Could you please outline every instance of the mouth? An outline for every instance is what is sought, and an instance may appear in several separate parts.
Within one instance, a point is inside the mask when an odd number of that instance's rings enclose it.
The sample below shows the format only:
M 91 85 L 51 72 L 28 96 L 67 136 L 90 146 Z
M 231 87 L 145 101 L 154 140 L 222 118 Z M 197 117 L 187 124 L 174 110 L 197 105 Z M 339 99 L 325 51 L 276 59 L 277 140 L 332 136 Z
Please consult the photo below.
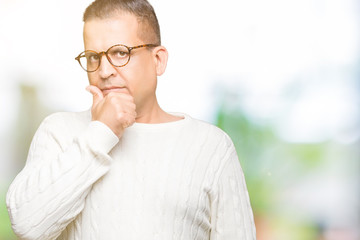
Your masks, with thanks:
M 125 87 L 105 87 L 107 88 L 102 88 L 101 90 L 104 96 L 110 93 L 111 92 L 125 93 L 129 93 L 128 89 Z

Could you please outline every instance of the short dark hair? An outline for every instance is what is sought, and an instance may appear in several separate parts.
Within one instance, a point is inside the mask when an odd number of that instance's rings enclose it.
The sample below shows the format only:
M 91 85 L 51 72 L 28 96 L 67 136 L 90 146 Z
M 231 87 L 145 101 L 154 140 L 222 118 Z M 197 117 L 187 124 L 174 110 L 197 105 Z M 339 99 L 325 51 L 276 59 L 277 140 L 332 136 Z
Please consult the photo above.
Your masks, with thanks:
M 154 44 L 160 45 L 161 43 L 160 28 L 157 17 L 153 8 L 150 3 L 146 0 L 94 0 L 86 9 L 83 16 L 83 21 L 85 22 L 89 20 L 97 18 L 102 19 L 110 18 L 122 13 L 128 13 L 132 14 L 136 16 L 139 23 L 139 29 L 138 34 L 139 38 L 147 44 L 149 43 Z

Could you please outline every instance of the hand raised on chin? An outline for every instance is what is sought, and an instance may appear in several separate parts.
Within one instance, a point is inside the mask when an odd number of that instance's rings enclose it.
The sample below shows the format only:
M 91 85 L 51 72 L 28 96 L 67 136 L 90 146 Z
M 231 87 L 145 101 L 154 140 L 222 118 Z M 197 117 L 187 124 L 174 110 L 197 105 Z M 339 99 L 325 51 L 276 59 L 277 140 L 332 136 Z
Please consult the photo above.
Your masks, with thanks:
M 135 122 L 136 116 L 136 106 L 133 98 L 129 93 L 119 92 L 111 92 L 104 96 L 101 90 L 97 86 L 91 85 L 86 88 L 93 96 L 93 104 L 91 109 L 93 121 L 99 121 L 107 125 L 120 139 L 123 134 L 124 129 L 130 126 Z

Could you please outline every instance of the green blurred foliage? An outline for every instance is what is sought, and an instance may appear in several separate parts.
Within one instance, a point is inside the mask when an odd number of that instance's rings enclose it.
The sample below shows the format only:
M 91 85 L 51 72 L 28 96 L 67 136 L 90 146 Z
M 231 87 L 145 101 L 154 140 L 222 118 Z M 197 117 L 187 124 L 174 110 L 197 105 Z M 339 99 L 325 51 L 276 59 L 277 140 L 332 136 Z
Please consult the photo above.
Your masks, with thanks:
M 11 228 L 11 225 L 7 210 L 5 200 L 6 191 L 1 189 L 0 194 L 0 240 L 13 240 L 17 239 Z
M 19 107 L 13 128 L 9 129 L 9 139 L 12 143 L 11 148 L 11 161 L 14 166 L 16 175 L 24 166 L 30 144 L 34 134 L 43 119 L 51 112 L 38 97 L 39 88 L 35 85 L 28 84 L 20 82 L 18 88 L 20 95 Z M 5 201 L 5 197 L 7 190 L 1 188 L 6 188 L 10 185 L 10 181 L 7 185 L 0 184 L 0 240 L 12 240 L 16 238 L 11 228 L 10 220 L 7 211 Z
M 284 189 L 289 188 L 293 184 L 300 181 L 302 177 L 310 172 L 318 171 L 326 161 L 327 156 L 326 152 L 329 147 L 328 143 L 316 143 L 312 144 L 306 143 L 289 143 L 279 138 L 276 134 L 271 125 L 258 124 L 251 120 L 241 110 L 241 108 L 233 108 L 223 105 L 218 109 L 216 121 L 216 125 L 225 131 L 232 139 L 239 155 L 239 160 L 243 169 L 257 226 L 259 240 L 264 239 L 287 239 L 291 235 L 293 240 L 297 239 L 302 240 L 319 239 L 319 227 L 317 222 L 313 219 L 300 220 L 296 214 L 296 208 L 294 211 L 295 215 L 291 216 L 278 205 L 278 198 Z M 268 231 L 272 238 L 260 237 Z

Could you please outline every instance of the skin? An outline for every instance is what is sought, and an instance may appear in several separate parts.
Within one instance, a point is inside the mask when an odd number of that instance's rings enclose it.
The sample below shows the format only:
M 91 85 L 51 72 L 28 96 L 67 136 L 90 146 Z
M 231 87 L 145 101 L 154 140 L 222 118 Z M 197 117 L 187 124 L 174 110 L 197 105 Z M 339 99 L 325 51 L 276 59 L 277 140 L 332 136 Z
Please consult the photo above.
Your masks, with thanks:
M 163 74 L 166 68 L 168 56 L 167 50 L 162 46 L 158 46 L 153 49 L 143 48 L 136 49 L 131 52 L 131 57 L 129 62 L 126 66 L 118 68 L 111 65 L 104 54 L 102 57 L 101 64 L 98 70 L 92 73 L 88 73 L 88 77 L 90 84 L 86 89 L 93 95 L 92 116 L 92 120 L 104 122 L 120 139 L 126 127 L 131 126 L 134 122 L 145 123 L 162 123 L 180 120 L 180 118 L 169 114 L 162 110 L 159 105 L 155 94 L 157 83 L 157 77 Z M 86 50 L 93 50 L 98 52 L 105 51 L 110 47 L 116 44 L 123 44 L 130 47 L 150 43 L 144 42 L 137 35 L 139 24 L 135 16 L 131 14 L 123 13 L 107 19 L 93 19 L 84 23 L 84 44 Z

